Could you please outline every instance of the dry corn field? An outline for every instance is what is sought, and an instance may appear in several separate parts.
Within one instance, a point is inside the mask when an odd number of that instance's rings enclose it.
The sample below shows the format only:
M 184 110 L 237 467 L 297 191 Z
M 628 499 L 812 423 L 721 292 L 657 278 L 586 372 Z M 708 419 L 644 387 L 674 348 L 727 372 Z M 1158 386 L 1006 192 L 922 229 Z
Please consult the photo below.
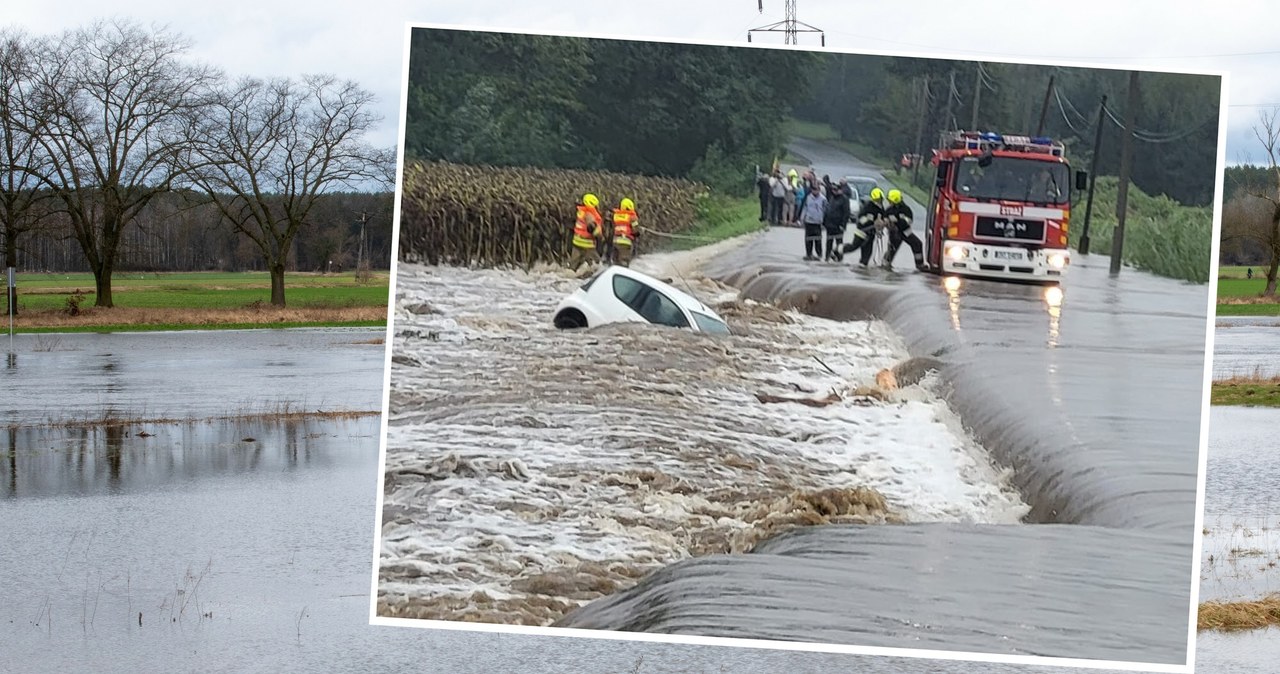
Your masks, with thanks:
M 475 166 L 432 162 L 408 164 L 405 169 L 401 210 L 400 259 L 407 262 L 489 267 L 518 266 L 528 269 L 538 262 L 564 262 L 570 253 L 575 207 L 584 193 L 590 192 L 600 198 L 599 211 L 608 223 L 613 209 L 624 196 L 633 199 L 643 231 L 674 233 L 689 228 L 695 222 L 697 201 L 708 189 L 693 181 L 580 170 Z

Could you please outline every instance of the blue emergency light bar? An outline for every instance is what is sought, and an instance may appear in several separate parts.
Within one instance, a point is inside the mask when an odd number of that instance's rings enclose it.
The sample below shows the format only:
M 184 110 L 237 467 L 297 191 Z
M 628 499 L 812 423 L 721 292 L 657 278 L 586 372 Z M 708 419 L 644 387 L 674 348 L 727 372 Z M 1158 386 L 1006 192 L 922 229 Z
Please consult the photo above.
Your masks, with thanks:
M 1055 156 L 1063 156 L 1063 146 L 1049 137 L 1008 136 L 993 132 L 955 132 L 955 139 L 963 142 L 963 149 L 974 150 L 982 150 L 984 144 L 996 144 L 1008 147 L 1022 147 L 1030 149 L 1030 146 L 1036 146 Z

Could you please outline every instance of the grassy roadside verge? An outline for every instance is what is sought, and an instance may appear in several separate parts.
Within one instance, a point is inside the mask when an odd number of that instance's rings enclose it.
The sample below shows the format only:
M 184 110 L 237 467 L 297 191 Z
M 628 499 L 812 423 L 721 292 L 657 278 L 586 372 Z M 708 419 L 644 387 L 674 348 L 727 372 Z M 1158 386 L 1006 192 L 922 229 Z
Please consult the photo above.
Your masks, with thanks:
M 692 249 L 761 230 L 767 227 L 767 222 L 759 222 L 760 208 L 759 198 L 753 196 L 748 198 L 728 197 L 710 197 L 700 205 L 697 222 L 691 227 L 673 235 L 663 235 L 659 233 L 649 233 L 650 241 L 641 240 L 641 253 L 648 251 L 680 251 Z
M 16 333 L 105 332 L 312 327 L 373 327 L 385 325 L 390 274 L 381 271 L 362 281 L 353 274 L 291 274 L 286 277 L 287 308 L 271 307 L 269 276 L 265 273 L 212 273 L 156 274 L 123 273 L 116 276 L 113 283 L 114 308 L 94 308 L 93 280 L 90 274 L 19 275 L 18 284 L 20 312 L 14 323 Z

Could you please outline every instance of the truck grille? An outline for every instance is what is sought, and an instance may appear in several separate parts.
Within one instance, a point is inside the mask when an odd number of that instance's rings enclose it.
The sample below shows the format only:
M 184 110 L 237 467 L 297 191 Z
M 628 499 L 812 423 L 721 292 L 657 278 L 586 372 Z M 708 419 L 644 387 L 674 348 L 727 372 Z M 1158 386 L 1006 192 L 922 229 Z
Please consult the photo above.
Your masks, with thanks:
M 975 235 L 982 238 L 1009 241 L 1041 243 L 1045 242 L 1045 225 L 1044 221 L 978 216 L 975 222 Z

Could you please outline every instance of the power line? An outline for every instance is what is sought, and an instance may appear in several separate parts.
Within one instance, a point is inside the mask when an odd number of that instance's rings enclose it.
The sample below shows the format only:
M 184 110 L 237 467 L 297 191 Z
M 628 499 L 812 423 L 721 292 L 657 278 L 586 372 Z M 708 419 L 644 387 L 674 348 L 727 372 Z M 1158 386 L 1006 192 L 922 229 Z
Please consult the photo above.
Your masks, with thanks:
M 1067 115 L 1065 107 L 1063 105 L 1063 98 L 1055 87 L 1054 94 L 1064 121 L 1073 132 L 1082 137 L 1087 133 L 1088 129 L 1082 131 L 1075 126 Z
M 1210 54 L 1144 55 L 1140 54 L 1099 56 L 1094 54 L 1059 54 L 1055 55 L 1028 53 L 1015 53 L 962 49 L 957 51 L 954 45 L 942 46 L 892 40 L 874 35 L 866 35 L 841 31 L 829 31 L 835 34 L 846 35 L 857 38 L 920 48 L 943 50 L 953 53 L 988 55 L 1015 58 L 1056 58 L 1089 60 L 1093 59 L 1110 60 L 1149 59 L 1179 59 L 1222 58 L 1273 55 L 1280 54 L 1280 50 Z
M 996 90 L 994 81 L 987 72 L 982 62 L 978 62 L 978 67 L 981 83 L 990 91 L 995 92 Z
M 1136 128 L 1131 130 L 1107 107 L 1106 112 L 1108 118 L 1121 129 L 1128 132 L 1135 138 L 1148 143 L 1157 144 L 1171 142 L 1179 140 L 1196 132 L 1210 122 L 1217 118 L 1216 113 L 1207 117 L 1200 122 L 1180 130 L 1168 132 L 1156 132 Z

